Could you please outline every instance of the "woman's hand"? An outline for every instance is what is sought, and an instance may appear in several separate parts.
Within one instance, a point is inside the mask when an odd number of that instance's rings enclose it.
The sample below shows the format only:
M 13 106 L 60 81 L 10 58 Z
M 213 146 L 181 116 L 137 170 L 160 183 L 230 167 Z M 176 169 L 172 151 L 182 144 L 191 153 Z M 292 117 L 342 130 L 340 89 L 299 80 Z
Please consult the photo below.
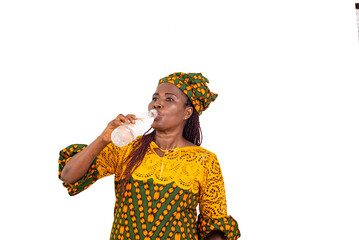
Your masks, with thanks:
M 82 151 L 76 154 L 67 162 L 62 171 L 61 175 L 61 179 L 66 183 L 73 184 L 85 175 L 91 165 L 93 161 L 96 157 L 111 141 L 111 135 L 113 130 L 119 126 L 126 124 L 133 124 L 137 119 L 135 115 L 131 114 L 125 116 L 121 114 L 114 119 L 110 122 L 100 136 L 94 140 L 91 144 Z
M 127 116 L 122 115 L 124 114 L 119 114 L 115 119 L 108 123 L 107 127 L 105 129 L 100 136 L 101 139 L 107 143 L 110 143 L 111 141 L 111 135 L 114 129 L 115 129 L 119 126 L 121 126 L 127 124 L 134 124 L 137 119 L 137 117 L 136 116 L 132 114 L 128 114 Z

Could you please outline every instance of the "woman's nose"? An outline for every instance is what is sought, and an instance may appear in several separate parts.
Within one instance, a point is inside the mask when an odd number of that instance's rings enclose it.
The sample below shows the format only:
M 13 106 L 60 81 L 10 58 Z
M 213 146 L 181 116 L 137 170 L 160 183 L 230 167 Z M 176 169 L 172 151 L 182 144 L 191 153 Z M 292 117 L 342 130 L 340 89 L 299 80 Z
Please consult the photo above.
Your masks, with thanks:
M 157 109 L 158 109 L 163 107 L 161 103 L 158 101 L 154 103 L 154 108 Z

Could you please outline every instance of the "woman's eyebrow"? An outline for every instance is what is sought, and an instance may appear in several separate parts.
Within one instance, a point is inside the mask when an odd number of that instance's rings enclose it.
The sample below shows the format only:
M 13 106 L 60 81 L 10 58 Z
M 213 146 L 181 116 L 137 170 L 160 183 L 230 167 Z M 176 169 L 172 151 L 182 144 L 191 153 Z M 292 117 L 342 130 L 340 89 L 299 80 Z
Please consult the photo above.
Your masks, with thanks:
M 172 95 L 178 97 L 173 93 L 165 93 L 165 95 Z M 158 96 L 160 94 L 158 93 L 154 93 L 153 96 L 156 96 L 154 95 Z

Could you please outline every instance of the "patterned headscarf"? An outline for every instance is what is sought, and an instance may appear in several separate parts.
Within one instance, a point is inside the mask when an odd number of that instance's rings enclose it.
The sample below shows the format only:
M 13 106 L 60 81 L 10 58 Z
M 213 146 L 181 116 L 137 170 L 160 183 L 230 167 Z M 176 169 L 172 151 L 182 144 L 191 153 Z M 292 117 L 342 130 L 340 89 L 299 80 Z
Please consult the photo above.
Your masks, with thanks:
M 201 115 L 203 111 L 207 109 L 212 101 L 214 101 L 218 95 L 210 91 L 206 83 L 209 83 L 208 79 L 204 77 L 201 73 L 186 73 L 178 72 L 170 75 L 159 80 L 158 85 L 165 82 L 174 84 L 185 94 L 187 95 L 193 104 L 197 112 Z

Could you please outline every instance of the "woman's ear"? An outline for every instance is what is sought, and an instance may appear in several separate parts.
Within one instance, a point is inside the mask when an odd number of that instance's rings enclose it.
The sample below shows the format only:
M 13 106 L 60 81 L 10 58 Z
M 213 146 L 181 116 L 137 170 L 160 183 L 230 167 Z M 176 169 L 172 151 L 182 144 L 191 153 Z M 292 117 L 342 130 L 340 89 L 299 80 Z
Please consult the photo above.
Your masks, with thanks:
M 186 120 L 190 118 L 193 113 L 193 107 L 189 106 L 187 106 L 185 110 L 185 115 L 184 119 Z

